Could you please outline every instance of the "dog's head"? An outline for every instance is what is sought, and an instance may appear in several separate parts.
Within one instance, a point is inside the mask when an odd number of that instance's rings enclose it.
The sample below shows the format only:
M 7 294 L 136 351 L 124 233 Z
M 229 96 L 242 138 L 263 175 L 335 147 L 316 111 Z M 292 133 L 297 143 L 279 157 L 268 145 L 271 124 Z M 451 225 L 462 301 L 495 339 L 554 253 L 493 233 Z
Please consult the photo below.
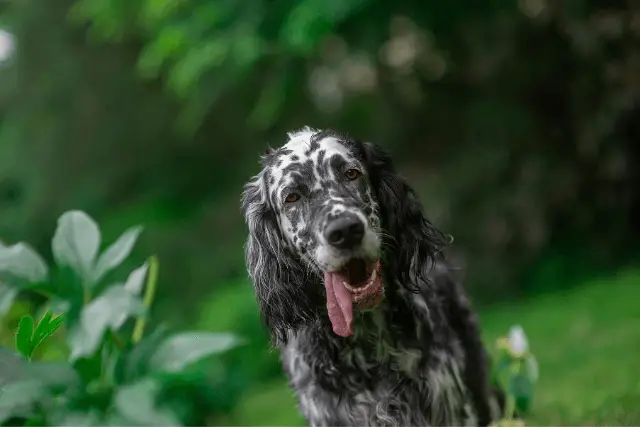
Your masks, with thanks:
M 351 335 L 353 311 L 375 308 L 384 297 L 385 287 L 382 278 L 382 267 L 398 276 L 389 279 L 407 283 L 412 265 L 426 260 L 442 241 L 442 236 L 424 219 L 420 206 L 407 183 L 396 174 L 389 158 L 379 147 L 352 139 L 332 131 L 318 131 L 307 128 L 290 134 L 288 142 L 280 148 L 268 152 L 262 159 L 263 170 L 244 188 L 243 209 L 249 228 L 246 259 L 266 323 L 280 340 L 286 336 L 285 331 L 323 315 L 328 315 L 337 334 L 344 336 Z

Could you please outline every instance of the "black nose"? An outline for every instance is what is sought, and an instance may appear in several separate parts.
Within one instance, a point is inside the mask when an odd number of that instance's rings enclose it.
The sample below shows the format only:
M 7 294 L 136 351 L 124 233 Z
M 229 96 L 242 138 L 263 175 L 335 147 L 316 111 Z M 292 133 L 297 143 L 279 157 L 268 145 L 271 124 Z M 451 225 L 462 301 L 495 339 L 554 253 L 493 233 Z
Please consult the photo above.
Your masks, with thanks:
M 361 243 L 363 239 L 365 229 L 364 224 L 358 217 L 349 215 L 351 216 L 340 217 L 330 222 L 325 231 L 325 237 L 328 243 L 333 246 L 340 249 L 350 249 L 355 247 Z

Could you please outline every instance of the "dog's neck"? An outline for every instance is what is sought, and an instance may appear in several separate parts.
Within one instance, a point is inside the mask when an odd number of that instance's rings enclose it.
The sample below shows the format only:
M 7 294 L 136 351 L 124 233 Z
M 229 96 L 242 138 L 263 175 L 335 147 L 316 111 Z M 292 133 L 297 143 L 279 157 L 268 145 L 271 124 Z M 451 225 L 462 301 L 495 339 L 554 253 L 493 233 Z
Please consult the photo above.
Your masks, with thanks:
M 346 337 L 339 336 L 334 333 L 326 312 L 322 314 L 318 320 L 321 326 L 311 328 L 316 335 L 316 339 L 320 340 L 335 350 L 341 351 L 356 348 L 370 349 L 377 348 L 381 345 L 397 347 L 421 347 L 428 341 L 431 332 L 425 329 L 424 322 L 418 322 L 415 316 L 417 311 L 413 299 L 415 295 L 399 286 L 385 286 L 385 298 L 377 308 L 354 313 L 353 326 L 353 335 Z M 304 328 L 300 332 L 304 333 Z M 322 334 L 317 333 L 321 330 Z

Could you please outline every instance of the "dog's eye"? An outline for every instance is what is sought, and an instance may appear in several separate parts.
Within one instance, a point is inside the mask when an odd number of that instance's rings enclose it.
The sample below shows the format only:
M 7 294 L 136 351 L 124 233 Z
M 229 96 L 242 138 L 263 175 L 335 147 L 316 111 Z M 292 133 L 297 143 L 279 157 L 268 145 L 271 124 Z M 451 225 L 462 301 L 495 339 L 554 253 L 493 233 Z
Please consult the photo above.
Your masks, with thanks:
M 345 173 L 345 177 L 349 180 L 354 180 L 358 178 L 361 174 L 359 170 L 355 169 L 348 169 Z
M 286 202 L 284 203 L 293 203 L 299 200 L 300 196 L 298 193 L 291 193 L 287 195 L 284 201 Z

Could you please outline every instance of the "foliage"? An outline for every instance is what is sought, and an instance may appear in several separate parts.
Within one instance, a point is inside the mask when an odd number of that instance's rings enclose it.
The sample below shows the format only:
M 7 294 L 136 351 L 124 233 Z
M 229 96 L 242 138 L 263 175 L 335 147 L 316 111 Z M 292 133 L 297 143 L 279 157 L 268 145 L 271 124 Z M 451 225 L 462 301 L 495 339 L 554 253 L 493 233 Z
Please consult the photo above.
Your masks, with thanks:
M 209 108 L 230 88 L 242 83 L 260 63 L 275 56 L 286 57 L 289 64 L 296 56 L 304 57 L 313 52 L 324 37 L 335 31 L 336 27 L 365 5 L 369 0 L 342 1 L 306 0 L 295 3 L 286 3 L 276 8 L 262 0 L 243 1 L 227 0 L 221 2 L 168 0 L 152 0 L 133 3 L 120 2 L 116 3 L 100 0 L 78 0 L 69 13 L 75 22 L 90 23 L 90 36 L 97 40 L 120 41 L 133 37 L 143 40 L 145 45 L 138 59 L 137 68 L 144 78 L 156 78 L 164 73 L 168 87 L 185 105 L 182 120 L 189 120 L 188 126 L 198 126 Z M 251 124 L 264 126 L 272 124 L 282 106 L 282 89 L 288 75 L 286 71 L 263 89 L 250 116 Z M 211 76 L 219 76 L 216 82 L 211 81 Z
M 64 319 L 63 315 L 52 318 L 52 312 L 48 310 L 38 323 L 34 331 L 34 320 L 30 315 L 26 315 L 21 318 L 18 329 L 16 333 L 16 338 L 15 347 L 23 356 L 30 361 L 35 351 L 45 339 L 52 335 L 61 325 Z
M 284 387 L 276 354 L 269 353 L 247 286 L 241 246 L 247 234 L 237 204 L 242 185 L 256 170 L 258 156 L 266 145 L 280 145 L 286 131 L 305 125 L 334 127 L 383 145 L 419 193 L 429 217 L 456 238 L 451 256 L 466 272 L 465 281 L 477 302 L 494 302 L 509 295 L 552 291 L 585 284 L 605 268 L 611 272 L 637 254 L 640 210 L 639 152 L 640 72 L 637 57 L 640 15 L 637 3 L 532 0 L 489 2 L 288 1 L 274 6 L 261 0 L 204 2 L 199 0 L 53 0 L 45 2 L 1 2 L 0 26 L 16 35 L 16 55 L 0 65 L 0 239 L 5 242 L 28 241 L 33 247 L 13 245 L 9 260 L 32 251 L 42 257 L 12 268 L 37 276 L 52 262 L 51 229 L 68 205 L 88 210 L 101 223 L 102 240 L 115 241 L 127 224 L 145 223 L 147 230 L 128 257 L 87 294 L 93 302 L 115 278 L 141 267 L 136 257 L 155 252 L 164 261 L 154 305 L 160 319 L 173 312 L 177 321 L 213 328 L 227 315 L 229 328 L 250 338 L 250 353 L 236 349 L 224 354 L 225 363 L 211 367 L 216 385 L 203 399 L 218 412 L 223 408 L 247 426 L 266 420 L 273 406 L 262 397 L 282 399 L 282 417 L 273 424 L 294 424 L 295 404 Z M 637 399 L 627 377 L 617 377 L 610 362 L 595 362 L 592 353 L 628 366 L 625 347 L 615 341 L 631 332 L 623 322 L 611 322 L 586 353 L 551 341 L 558 325 L 534 336 L 545 372 L 533 403 L 552 409 L 534 411 L 538 424 L 576 424 L 598 413 L 600 422 L 636 423 L 632 406 L 621 404 L 627 419 L 613 402 Z M 58 333 L 36 349 L 36 359 L 62 358 L 69 333 L 64 325 L 82 318 L 81 278 L 66 267 L 49 273 L 51 313 L 69 310 Z M 2 345 L 12 345 L 20 316 L 40 304 L 43 287 L 32 283 L 30 291 L 17 285 L 0 287 L 0 312 L 6 313 L 0 332 Z M 538 313 L 526 327 L 532 337 L 555 318 Z M 208 382 L 199 377 L 188 384 L 175 381 L 172 389 L 193 390 Z M 598 390 L 588 386 L 579 373 L 603 380 Z M 490 330 L 500 330 L 521 313 L 514 313 Z M 92 265 L 79 263 L 100 277 L 98 256 Z M 551 357 L 547 349 L 558 349 L 566 358 Z M 118 319 L 103 323 L 107 335 Z M 568 313 L 558 324 L 574 324 Z M 588 363 L 590 369 L 574 370 L 579 363 Z M 108 298 L 127 297 L 120 289 Z M 46 313 L 33 312 L 34 324 Z M 617 352 L 606 351 L 612 341 Z
M 493 374 L 494 381 L 505 393 L 504 417 L 496 422 L 495 427 L 502 427 L 519 425 L 520 421 L 513 418 L 516 414 L 521 416 L 526 414 L 529 410 L 535 384 L 538 379 L 538 365 L 536 359 L 529 351 L 527 339 L 520 325 L 511 328 L 509 336 L 498 340 L 497 345 L 499 351 Z
M 41 6 L 6 3 L 3 19 L 17 37 L 20 55 L 2 70 L 0 146 L 0 235 L 5 240 L 26 239 L 48 260 L 48 229 L 67 205 L 89 209 L 109 231 L 141 219 L 156 230 L 140 243 L 141 251 L 154 249 L 164 260 L 160 300 L 176 303 L 170 284 L 181 280 L 183 270 L 194 272 L 193 281 L 180 293 L 184 311 L 211 285 L 237 281 L 244 273 L 241 247 L 245 232 L 237 207 L 242 184 L 256 169 L 257 157 L 266 144 L 278 145 L 288 130 L 304 125 L 331 126 L 387 146 L 399 167 L 417 189 L 431 219 L 456 238 L 455 255 L 466 265 L 473 296 L 492 298 L 544 286 L 544 281 L 528 280 L 528 273 L 550 250 L 616 266 L 628 246 L 637 246 L 638 178 L 632 167 L 638 158 L 638 62 L 634 58 L 638 34 L 636 4 L 604 5 L 587 1 L 419 2 L 390 3 L 377 0 L 284 2 L 275 7 L 263 1 L 154 0 L 150 1 L 56 0 Z M 186 134 L 175 133 L 175 117 L 190 131 Z M 230 245 L 210 244 L 222 240 Z
M 57 270 L 51 271 L 38 254 L 24 243 L 0 248 L 2 307 L 10 307 L 21 292 L 35 291 L 46 294 L 50 308 L 36 325 L 30 314 L 21 317 L 15 340 L 17 352 L 5 347 L 0 348 L 0 425 L 67 425 L 79 423 L 83 425 L 179 425 L 196 422 L 202 423 L 209 414 L 176 399 L 175 393 L 166 393 L 178 383 L 197 385 L 198 378 L 189 369 L 200 360 L 223 353 L 240 344 L 236 336 L 228 333 L 190 332 L 168 334 L 165 328 L 159 328 L 147 335 L 143 334 L 156 287 L 158 264 L 154 256 L 132 272 L 124 283 L 105 279 L 110 271 L 119 266 L 129 255 L 141 230 L 139 226 L 130 229 L 100 254 L 101 235 L 98 225 L 83 211 L 70 211 L 60 216 L 52 244 Z M 63 324 L 68 331 L 69 359 L 65 362 L 46 362 L 33 360 L 34 351 Z M 126 339 L 128 327 L 133 322 L 135 327 Z M 192 399 L 199 391 L 197 387 L 191 387 Z M 61 286 L 60 279 L 67 281 L 68 287 Z

